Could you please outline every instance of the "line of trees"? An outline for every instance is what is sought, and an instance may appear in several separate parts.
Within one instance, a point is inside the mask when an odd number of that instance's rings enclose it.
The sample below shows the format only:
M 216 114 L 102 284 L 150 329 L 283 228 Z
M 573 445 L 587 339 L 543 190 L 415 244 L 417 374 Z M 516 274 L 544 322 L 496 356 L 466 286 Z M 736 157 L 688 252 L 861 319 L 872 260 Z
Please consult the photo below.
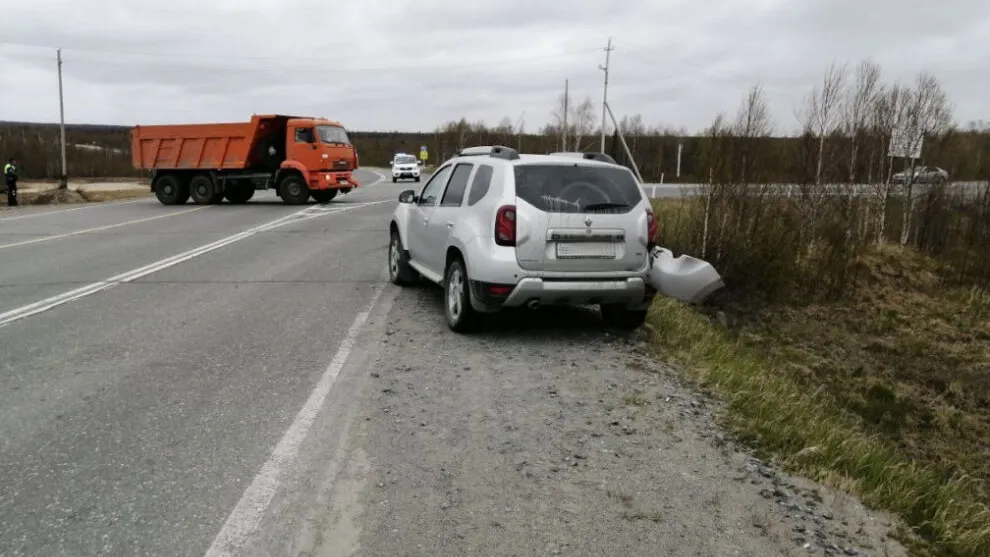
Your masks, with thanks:
M 720 112 L 698 143 L 693 168 L 707 174 L 702 196 L 660 216 L 665 246 L 712 260 L 736 290 L 763 300 L 835 298 L 849 295 L 858 287 L 864 255 L 891 245 L 916 249 L 934 258 L 939 273 L 953 283 L 990 289 L 990 165 L 985 157 L 990 151 L 990 137 L 985 130 L 960 130 L 952 125 L 950 101 L 934 75 L 923 72 L 910 83 L 884 82 L 880 67 L 868 59 L 853 68 L 831 65 L 818 85 L 812 88 L 795 115 L 803 130 L 801 136 L 785 142 L 772 136 L 775 123 L 761 86 L 749 88 L 733 118 Z M 952 184 L 914 184 L 910 167 L 920 161 L 888 157 L 894 130 L 916 130 L 903 136 L 908 153 L 924 138 L 923 160 L 948 168 L 953 177 L 980 181 L 974 186 L 962 187 Z M 905 183 L 893 179 L 895 172 L 907 168 Z M 782 169 L 792 185 L 780 187 Z
M 958 127 L 951 122 L 946 95 L 932 74 L 921 74 L 914 84 L 883 85 L 879 66 L 868 59 L 852 69 L 833 65 L 795 113 L 802 133 L 789 136 L 778 133 L 756 112 L 750 122 L 733 122 L 732 127 L 748 138 L 747 143 L 764 155 L 756 169 L 752 156 L 745 165 L 760 174 L 750 178 L 797 184 L 871 182 L 891 172 L 888 150 L 891 132 L 898 126 L 912 126 L 925 132 L 920 164 L 937 165 L 947 170 L 953 180 L 980 180 L 988 177 L 984 159 L 990 156 L 990 126 L 981 121 Z M 563 150 L 598 150 L 600 127 L 598 106 L 587 97 L 580 101 L 561 95 L 550 109 L 550 121 L 535 133 L 526 133 L 524 121 L 505 117 L 495 126 L 462 118 L 448 122 L 429 132 L 416 133 L 351 131 L 351 136 L 366 166 L 385 166 L 396 152 L 416 153 L 421 145 L 428 146 L 432 163 L 450 156 L 459 148 L 471 145 L 506 144 L 527 152 L 542 153 Z M 646 125 L 639 114 L 622 116 L 620 127 L 644 179 L 650 182 L 704 183 L 710 180 L 711 165 L 706 158 L 711 141 L 708 133 L 688 134 L 686 130 Z M 67 132 L 69 174 L 78 177 L 137 176 L 130 163 L 128 126 L 69 125 Z M 26 177 L 55 179 L 60 171 L 58 132 L 56 124 L 0 123 L 0 157 L 17 156 Z M 606 150 L 623 163 L 629 164 L 615 133 L 606 138 Z M 681 149 L 680 176 L 675 176 Z M 761 88 L 755 93 L 763 100 Z

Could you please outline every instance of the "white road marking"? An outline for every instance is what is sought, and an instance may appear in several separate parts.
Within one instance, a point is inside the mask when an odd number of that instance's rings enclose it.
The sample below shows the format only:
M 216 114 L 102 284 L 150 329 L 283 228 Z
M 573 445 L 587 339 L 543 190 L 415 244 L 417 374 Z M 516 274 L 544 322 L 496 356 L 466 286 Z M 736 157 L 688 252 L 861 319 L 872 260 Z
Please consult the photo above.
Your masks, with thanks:
M 115 228 L 128 225 L 142 223 L 174 216 L 209 208 L 210 206 L 200 206 L 194 208 L 127 221 L 123 222 L 64 233 L 5 244 L 0 244 L 0 249 L 23 246 L 69 237 Z
M 51 297 L 0 314 L 0 327 L 30 316 L 38 314 L 118 285 L 134 281 L 143 277 L 224 247 L 262 232 L 271 230 L 285 225 L 304 221 L 312 218 L 344 212 L 353 209 L 389 202 L 391 201 L 373 201 L 347 206 L 333 212 L 314 212 L 316 206 L 309 207 L 234 235 L 121 274 Z
M 135 199 L 137 200 L 113 202 L 93 203 L 82 206 L 64 209 L 48 210 L 40 211 L 27 214 L 8 217 L 0 217 L 0 222 L 3 222 L 59 214 L 87 209 L 101 208 L 126 204 L 136 203 L 142 201 L 146 201 L 143 199 Z
M 322 408 L 341 370 L 345 364 L 364 325 L 383 291 L 383 287 L 377 287 L 368 306 L 356 316 L 336 353 L 314 389 L 292 423 L 240 499 L 206 553 L 206 557 L 232 557 L 239 554 L 257 530 L 288 469 L 294 466 L 302 443 L 306 437 L 317 415 Z

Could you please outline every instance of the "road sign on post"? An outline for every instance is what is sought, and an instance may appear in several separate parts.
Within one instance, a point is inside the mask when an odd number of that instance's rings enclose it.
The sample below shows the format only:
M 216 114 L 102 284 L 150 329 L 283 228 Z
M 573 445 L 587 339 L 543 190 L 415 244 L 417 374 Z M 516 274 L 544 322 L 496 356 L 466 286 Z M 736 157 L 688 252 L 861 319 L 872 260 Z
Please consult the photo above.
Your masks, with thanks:
M 911 130 L 904 127 L 893 129 L 891 136 L 890 146 L 888 156 L 898 158 L 905 158 L 915 160 L 921 158 L 921 154 L 923 143 L 923 134 L 918 130 Z
M 420 148 L 419 155 L 420 160 L 424 162 L 428 160 L 428 150 L 426 145 L 422 145 Z

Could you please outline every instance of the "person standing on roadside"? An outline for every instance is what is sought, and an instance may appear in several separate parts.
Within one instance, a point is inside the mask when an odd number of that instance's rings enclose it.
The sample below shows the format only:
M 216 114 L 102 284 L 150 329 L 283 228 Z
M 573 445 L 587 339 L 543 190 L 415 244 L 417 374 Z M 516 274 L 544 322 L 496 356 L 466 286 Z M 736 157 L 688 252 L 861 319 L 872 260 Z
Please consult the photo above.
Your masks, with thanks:
M 7 194 L 7 202 L 8 206 L 18 206 L 17 193 L 17 183 L 19 171 L 14 158 L 10 158 L 5 166 L 4 165 L 3 173 Z

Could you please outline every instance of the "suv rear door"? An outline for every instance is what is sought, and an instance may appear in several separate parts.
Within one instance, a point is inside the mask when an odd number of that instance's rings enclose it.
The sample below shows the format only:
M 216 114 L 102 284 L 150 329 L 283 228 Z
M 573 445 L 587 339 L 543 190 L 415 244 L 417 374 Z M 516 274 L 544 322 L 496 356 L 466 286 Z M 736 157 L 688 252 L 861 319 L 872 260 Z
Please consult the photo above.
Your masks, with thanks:
M 517 234 L 516 257 L 521 268 L 544 272 L 621 273 L 642 270 L 648 259 L 647 202 L 634 176 L 624 167 L 583 161 L 571 163 L 555 161 L 514 165 Z

